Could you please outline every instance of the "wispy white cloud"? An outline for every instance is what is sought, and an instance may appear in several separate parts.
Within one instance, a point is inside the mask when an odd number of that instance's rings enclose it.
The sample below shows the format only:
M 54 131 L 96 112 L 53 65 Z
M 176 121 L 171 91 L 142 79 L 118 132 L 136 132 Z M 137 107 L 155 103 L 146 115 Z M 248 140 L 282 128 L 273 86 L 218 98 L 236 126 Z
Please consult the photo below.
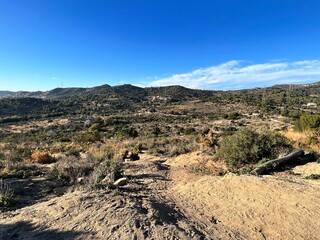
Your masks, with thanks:
M 156 79 L 142 85 L 147 86 L 157 86 L 180 85 L 191 88 L 208 89 L 234 89 L 255 87 L 268 86 L 276 84 L 303 83 L 320 81 L 320 60 L 308 60 L 292 62 L 272 62 L 260 64 L 249 64 L 244 61 L 233 60 L 228 62 L 218 65 L 205 68 L 201 68 L 188 73 L 178 74 L 163 78 Z

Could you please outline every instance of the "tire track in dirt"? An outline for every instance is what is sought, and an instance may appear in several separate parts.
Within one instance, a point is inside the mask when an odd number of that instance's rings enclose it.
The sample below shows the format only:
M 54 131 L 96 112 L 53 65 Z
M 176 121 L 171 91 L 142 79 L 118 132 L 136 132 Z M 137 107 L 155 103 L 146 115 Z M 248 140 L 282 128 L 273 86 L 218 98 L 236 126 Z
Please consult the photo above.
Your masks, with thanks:
M 141 179 L 141 189 L 133 191 L 138 195 L 134 197 L 139 198 L 139 195 L 147 196 L 142 203 L 143 208 L 148 212 L 148 219 L 154 220 L 154 224 L 171 226 L 179 237 L 178 239 L 244 239 L 240 234 L 232 231 L 214 221 L 207 221 L 206 219 L 202 219 L 197 210 L 187 203 L 177 205 L 169 190 L 172 184 L 170 177 L 170 166 L 165 164 L 165 160 L 158 160 L 151 156 L 144 156 L 143 160 L 132 162 L 127 165 L 126 172 L 133 180 Z

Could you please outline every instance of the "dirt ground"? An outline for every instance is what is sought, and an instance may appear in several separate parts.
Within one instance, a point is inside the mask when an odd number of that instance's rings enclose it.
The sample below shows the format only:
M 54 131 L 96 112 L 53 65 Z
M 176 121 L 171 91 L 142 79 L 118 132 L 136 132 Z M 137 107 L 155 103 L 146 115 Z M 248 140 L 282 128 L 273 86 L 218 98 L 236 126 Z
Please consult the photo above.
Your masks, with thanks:
M 222 177 L 197 175 L 187 170 L 184 165 L 183 157 L 173 160 L 160 159 L 143 153 L 141 160 L 125 163 L 125 173 L 129 178 L 129 184 L 118 190 L 103 190 L 92 192 L 77 191 L 13 211 L 0 213 L 0 239 L 319 239 L 320 223 L 320 181 L 303 179 L 304 174 L 316 173 L 319 169 L 317 164 L 297 167 L 290 176 L 284 175 L 277 175 L 260 177 L 250 176 L 239 176 L 228 174 Z M 190 155 L 185 155 L 186 159 L 190 161 Z

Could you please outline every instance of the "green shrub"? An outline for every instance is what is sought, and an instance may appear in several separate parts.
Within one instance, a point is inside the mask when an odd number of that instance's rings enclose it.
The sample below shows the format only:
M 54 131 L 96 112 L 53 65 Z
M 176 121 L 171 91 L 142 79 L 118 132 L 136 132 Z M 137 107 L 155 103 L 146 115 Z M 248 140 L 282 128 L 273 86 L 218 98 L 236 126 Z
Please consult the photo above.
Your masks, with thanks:
M 71 148 L 65 152 L 65 155 L 68 156 L 74 156 L 79 157 L 80 155 L 80 150 L 74 147 Z
M 137 130 L 131 127 L 124 127 L 122 128 L 117 131 L 117 135 L 120 137 L 127 138 L 134 138 L 138 137 L 138 133 Z
M 308 131 L 312 131 L 316 130 L 320 128 L 320 116 L 318 115 L 303 114 L 297 121 L 296 121 L 294 126 L 294 130 L 301 132 Z
M 235 120 L 239 118 L 241 115 L 237 112 L 231 112 L 227 114 L 223 114 L 223 118 L 231 120 Z
M 138 154 L 141 153 L 142 149 L 143 151 L 143 147 L 142 143 L 139 143 L 135 144 L 133 151 L 134 152 Z
M 101 124 L 97 123 L 95 123 L 91 125 L 89 129 L 90 132 L 99 131 L 101 130 Z
M 183 133 L 186 135 L 196 134 L 196 132 L 195 128 L 191 127 L 187 127 L 189 128 L 184 129 Z
M 6 153 L 2 153 L 2 157 L 7 160 L 13 162 L 20 162 L 25 159 L 30 158 L 31 154 L 32 153 L 30 148 L 28 147 L 20 147 L 13 144 L 8 144 L 7 146 L 6 144 L 5 150 L 7 150 Z
M 8 184 L 1 179 L 0 180 L 0 207 L 9 207 L 13 205 L 14 201 L 13 196 L 13 192 L 14 192 Z
M 157 126 L 153 127 L 153 128 L 151 132 L 153 136 L 157 137 L 162 133 L 161 129 Z
M 293 119 L 295 120 L 300 118 L 301 114 L 301 112 L 299 111 L 289 111 L 288 116 Z
M 218 152 L 218 156 L 225 160 L 229 168 L 237 168 L 242 167 L 248 164 L 256 163 L 262 159 L 265 158 L 269 159 L 278 157 L 279 153 L 286 152 L 292 148 L 287 139 L 280 135 L 269 132 L 262 133 L 260 134 L 247 128 L 243 128 L 238 131 L 232 135 L 226 136 L 222 139 L 220 148 Z
M 96 131 L 83 131 L 78 133 L 74 136 L 73 137 L 73 141 L 80 143 L 92 143 L 100 140 L 101 136 L 99 131 L 95 130 Z

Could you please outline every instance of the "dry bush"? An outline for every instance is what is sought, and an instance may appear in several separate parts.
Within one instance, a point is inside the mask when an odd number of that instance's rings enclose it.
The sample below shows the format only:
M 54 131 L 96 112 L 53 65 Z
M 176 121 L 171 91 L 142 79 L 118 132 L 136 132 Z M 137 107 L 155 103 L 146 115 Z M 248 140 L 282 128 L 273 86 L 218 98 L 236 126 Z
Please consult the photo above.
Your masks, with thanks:
M 94 167 L 96 163 L 95 159 L 89 158 L 81 159 L 83 158 L 78 158 L 74 156 L 69 156 L 71 157 L 65 157 L 58 161 L 55 165 L 51 172 L 51 178 L 55 178 L 60 180 L 65 184 L 70 185 L 74 185 L 78 183 L 78 179 L 82 177 L 84 177 L 90 174 L 94 168 Z
M 89 176 L 86 181 L 87 182 L 87 186 L 91 189 L 110 187 L 112 183 L 123 176 L 123 174 L 121 162 L 115 160 L 111 160 L 107 159 L 96 166 L 92 172 Z
M 218 146 L 218 142 L 220 137 L 220 134 L 211 130 L 207 131 L 209 132 L 199 135 L 199 140 L 200 146 L 202 150 L 206 150 L 209 149 L 214 151 L 215 153 Z
M 46 151 L 36 150 L 32 153 L 31 157 L 31 161 L 35 163 L 45 164 L 49 164 L 55 162 L 56 160 L 51 154 Z

